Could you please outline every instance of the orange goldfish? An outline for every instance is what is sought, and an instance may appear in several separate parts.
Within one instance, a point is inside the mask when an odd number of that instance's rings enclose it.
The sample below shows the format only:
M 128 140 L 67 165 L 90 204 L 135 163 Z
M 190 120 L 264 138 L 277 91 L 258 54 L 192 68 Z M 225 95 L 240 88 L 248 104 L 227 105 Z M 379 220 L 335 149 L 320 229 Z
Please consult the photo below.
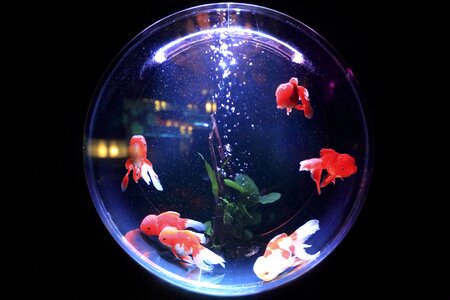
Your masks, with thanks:
M 220 256 L 201 245 L 199 237 L 189 230 L 179 230 L 173 227 L 165 227 L 161 232 L 159 236 L 159 241 L 165 246 L 170 248 L 175 257 L 185 262 L 196 266 L 204 271 L 210 271 L 213 269 L 213 265 L 219 264 L 223 267 L 225 267 L 225 260 Z
M 318 220 L 311 220 L 306 223 L 297 229 L 294 233 L 289 236 L 285 233 L 275 236 L 268 244 L 263 256 L 258 257 L 253 266 L 253 270 L 257 277 L 264 281 L 270 281 L 289 268 L 303 264 L 318 257 L 320 253 L 320 251 L 312 255 L 307 253 L 304 249 L 312 246 L 303 243 L 313 234 L 320 229 Z
M 289 82 L 279 85 L 275 93 L 277 106 L 278 109 L 285 109 L 288 116 L 292 110 L 292 109 L 303 110 L 306 118 L 311 119 L 313 116 L 313 111 L 312 107 L 310 103 L 308 90 L 304 87 L 298 85 L 298 78 L 292 77 Z M 299 99 L 302 102 L 299 105 Z
M 158 176 L 153 169 L 152 164 L 147 158 L 147 145 L 145 139 L 142 135 L 134 135 L 131 139 L 129 145 L 128 151 L 129 155 L 129 159 L 126 161 L 125 165 L 127 172 L 122 181 L 121 186 L 122 191 L 125 191 L 128 185 L 129 177 L 130 172 L 133 170 L 133 178 L 136 183 L 142 177 L 149 186 L 151 180 L 154 186 L 157 190 L 162 191 L 163 189 L 160 183 Z
M 152 214 L 145 217 L 141 223 L 140 227 L 141 231 L 148 236 L 158 236 L 164 228 L 169 226 L 180 230 L 188 228 L 193 228 L 199 231 L 203 231 L 207 228 L 203 223 L 191 219 L 181 218 L 179 213 L 171 211 L 167 211 L 158 215 L 154 215 Z M 196 234 L 199 236 L 202 243 L 206 241 L 204 234 Z
M 312 179 L 315 181 L 319 196 L 321 193 L 321 189 L 331 183 L 335 184 L 335 179 L 349 177 L 357 172 L 357 167 L 355 163 L 355 159 L 351 156 L 347 154 L 339 154 L 334 150 L 325 148 L 320 150 L 320 158 L 315 158 L 304 160 L 300 162 L 300 171 L 310 171 Z M 321 184 L 320 181 L 323 169 L 326 169 L 327 173 Z

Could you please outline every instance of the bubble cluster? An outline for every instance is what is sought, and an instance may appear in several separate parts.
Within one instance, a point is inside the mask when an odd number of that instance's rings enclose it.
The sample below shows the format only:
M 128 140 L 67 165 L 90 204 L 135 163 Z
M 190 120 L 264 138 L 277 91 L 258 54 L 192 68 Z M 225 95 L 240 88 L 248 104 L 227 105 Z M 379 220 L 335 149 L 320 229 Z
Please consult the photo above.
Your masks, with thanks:
M 232 157 L 232 152 L 231 144 L 237 149 L 234 154 L 233 160 L 228 161 L 232 167 L 240 172 L 245 172 L 249 165 L 244 159 L 252 154 L 246 149 L 239 149 L 239 144 L 235 136 L 239 130 L 243 130 L 254 129 L 254 124 L 249 128 L 240 128 L 239 118 L 249 119 L 248 113 L 239 102 L 239 97 L 242 93 L 237 93 L 236 90 L 241 90 L 241 87 L 247 83 L 241 79 L 246 77 L 246 70 L 240 70 L 240 66 L 252 66 L 253 64 L 249 57 L 241 51 L 235 51 L 240 47 L 245 46 L 246 40 L 235 41 L 232 35 L 226 35 L 222 32 L 212 45 L 209 46 L 209 57 L 212 61 L 212 73 L 211 77 L 216 83 L 217 89 L 212 92 L 212 101 L 217 103 L 218 110 L 216 116 L 219 132 L 224 145 L 223 149 L 225 157 Z M 232 114 L 235 117 L 231 118 Z

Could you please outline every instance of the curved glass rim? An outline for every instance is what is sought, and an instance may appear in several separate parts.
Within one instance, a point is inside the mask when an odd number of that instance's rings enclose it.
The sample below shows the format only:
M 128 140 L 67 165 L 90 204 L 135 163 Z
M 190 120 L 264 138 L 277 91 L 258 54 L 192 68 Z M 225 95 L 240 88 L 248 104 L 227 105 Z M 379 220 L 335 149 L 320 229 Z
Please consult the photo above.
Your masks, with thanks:
M 351 210 L 335 234 L 324 248 L 319 257 L 296 272 L 290 274 L 271 282 L 240 285 L 219 285 L 208 283 L 199 283 L 194 287 L 193 282 L 173 273 L 167 271 L 149 260 L 133 248 L 114 224 L 106 210 L 94 182 L 92 166 L 86 154 L 86 142 L 91 130 L 92 118 L 95 114 L 97 101 L 101 97 L 103 87 L 110 80 L 110 76 L 137 40 L 145 35 L 149 35 L 161 25 L 198 11 L 207 11 L 217 9 L 241 9 L 261 11 L 270 17 L 283 17 L 282 22 L 293 24 L 302 28 L 310 37 L 315 39 L 320 45 L 337 63 L 344 73 L 348 74 L 348 65 L 332 45 L 313 29 L 300 21 L 282 12 L 263 6 L 238 2 L 221 2 L 217 3 L 209 3 L 191 7 L 178 11 L 158 20 L 141 31 L 123 47 L 113 59 L 103 74 L 96 88 L 90 103 L 84 129 L 83 144 L 84 151 L 83 156 L 87 184 L 95 207 L 105 226 L 118 244 L 142 267 L 154 275 L 176 286 L 188 291 L 215 296 L 243 296 L 265 292 L 297 279 L 312 269 L 329 255 L 340 243 L 354 224 L 362 208 L 368 193 L 373 168 L 374 152 L 372 123 L 359 84 L 354 76 L 346 76 L 357 99 L 364 127 L 365 136 L 364 147 L 365 147 L 364 168 L 359 189 Z M 264 289 L 260 289 L 260 285 L 267 285 Z

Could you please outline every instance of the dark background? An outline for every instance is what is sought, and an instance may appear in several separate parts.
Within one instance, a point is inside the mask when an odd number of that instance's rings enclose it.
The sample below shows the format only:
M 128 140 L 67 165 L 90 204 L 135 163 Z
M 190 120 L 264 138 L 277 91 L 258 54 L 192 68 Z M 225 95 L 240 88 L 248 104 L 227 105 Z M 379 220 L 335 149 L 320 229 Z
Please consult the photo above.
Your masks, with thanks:
M 33 164 L 34 186 L 43 200 L 36 203 L 32 236 L 37 239 L 39 247 L 32 252 L 37 256 L 32 265 L 32 283 L 37 295 L 49 296 L 55 294 L 61 299 L 99 298 L 122 299 L 204 299 L 208 297 L 182 291 L 156 278 L 137 265 L 116 243 L 103 225 L 90 198 L 84 176 L 82 149 L 84 123 L 91 98 L 103 73 L 118 52 L 138 33 L 159 19 L 184 8 L 209 2 L 201 1 L 178 1 L 164 0 L 160 3 L 141 5 L 125 2 L 119 6 L 111 5 L 99 11 L 87 6 L 70 6 L 53 8 L 56 12 L 39 14 L 35 23 L 28 29 L 37 36 L 35 47 L 40 58 L 36 76 L 41 88 L 38 93 L 43 96 L 36 107 L 35 116 L 36 134 L 32 143 L 38 158 Z M 398 180 L 392 171 L 392 142 L 402 128 L 393 126 L 396 120 L 393 115 L 394 102 L 390 99 L 387 83 L 393 70 L 387 59 L 392 48 L 387 39 L 395 28 L 389 21 L 386 4 L 373 1 L 346 1 L 326 2 L 310 1 L 293 5 L 293 1 L 280 0 L 276 1 L 250 1 L 288 14 L 313 28 L 333 45 L 352 69 L 361 86 L 371 115 L 375 146 L 375 167 L 368 197 L 359 217 L 350 232 L 334 252 L 304 277 L 277 290 L 246 298 L 255 299 L 327 299 L 332 298 L 359 299 L 371 296 L 403 295 L 412 290 L 398 281 L 404 272 L 396 248 L 399 229 L 394 228 L 396 197 L 391 191 Z

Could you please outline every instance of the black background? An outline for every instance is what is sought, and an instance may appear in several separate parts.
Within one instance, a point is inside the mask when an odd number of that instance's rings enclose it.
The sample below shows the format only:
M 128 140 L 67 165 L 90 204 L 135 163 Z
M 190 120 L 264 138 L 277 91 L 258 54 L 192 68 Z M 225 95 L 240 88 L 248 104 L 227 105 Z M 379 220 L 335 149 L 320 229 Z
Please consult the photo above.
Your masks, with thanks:
M 32 227 L 32 234 L 38 241 L 32 267 L 32 284 L 37 294 L 47 296 L 54 294 L 61 299 L 101 298 L 120 299 L 206 299 L 207 297 L 182 291 L 156 278 L 137 265 L 115 242 L 101 222 L 90 198 L 84 176 L 82 149 L 84 123 L 91 98 L 102 75 L 116 54 L 138 33 L 159 19 L 184 8 L 209 2 L 201 1 L 175 1 L 165 0 L 160 3 L 142 5 L 126 2 L 99 10 L 88 6 L 69 6 L 56 8 L 56 13 L 38 14 L 38 20 L 28 29 L 37 36 L 35 47 L 41 59 L 36 78 L 43 82 L 39 94 L 43 96 L 36 107 L 35 119 L 36 133 L 33 143 L 37 158 L 33 165 L 35 190 L 42 194 L 33 219 L 38 225 Z M 347 1 L 325 2 L 310 1 L 293 6 L 292 1 L 279 0 L 275 1 L 247 1 L 281 11 L 301 21 L 314 29 L 333 45 L 352 69 L 361 86 L 371 115 L 375 146 L 375 168 L 367 200 L 355 225 L 334 252 L 304 277 L 283 287 L 261 295 L 246 297 L 252 299 L 328 299 L 332 297 L 351 299 L 363 299 L 369 296 L 390 297 L 393 293 L 403 295 L 412 289 L 402 286 L 398 279 L 404 272 L 393 242 L 397 242 L 397 230 L 393 225 L 396 218 L 392 186 L 396 184 L 395 174 L 384 171 L 392 168 L 391 140 L 401 128 L 392 126 L 395 122 L 387 84 L 393 68 L 386 62 L 393 45 L 386 40 L 395 28 L 389 21 L 386 4 L 372 1 Z

